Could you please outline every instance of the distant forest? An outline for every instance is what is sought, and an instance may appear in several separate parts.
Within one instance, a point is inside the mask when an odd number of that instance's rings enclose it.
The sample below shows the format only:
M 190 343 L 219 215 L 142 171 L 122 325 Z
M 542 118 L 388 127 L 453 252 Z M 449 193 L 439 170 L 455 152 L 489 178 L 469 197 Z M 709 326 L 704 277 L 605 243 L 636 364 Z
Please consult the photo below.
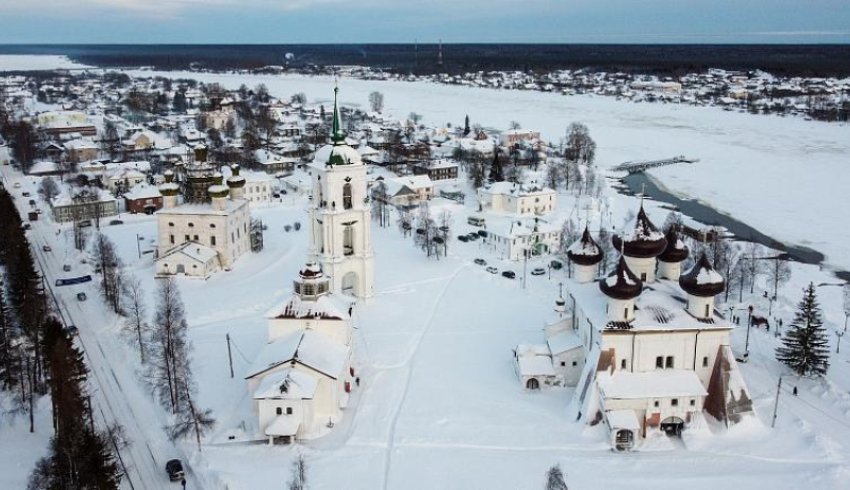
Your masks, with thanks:
M 440 73 L 458 74 L 467 72 L 500 70 L 545 71 L 586 68 L 595 71 L 616 71 L 674 76 L 714 68 L 733 70 L 764 70 L 777 75 L 817 77 L 829 76 L 850 77 L 850 45 L 653 45 L 575 44 L 443 44 L 442 49 L 442 64 L 438 62 L 439 45 L 434 44 L 366 44 L 322 45 L 0 45 L 0 54 L 52 54 L 65 55 L 78 62 L 101 67 L 124 67 L 149 66 L 165 70 L 196 68 L 213 70 L 254 69 L 269 65 L 277 65 L 300 69 L 308 69 L 313 66 L 342 65 L 361 65 L 401 73 L 423 74 Z

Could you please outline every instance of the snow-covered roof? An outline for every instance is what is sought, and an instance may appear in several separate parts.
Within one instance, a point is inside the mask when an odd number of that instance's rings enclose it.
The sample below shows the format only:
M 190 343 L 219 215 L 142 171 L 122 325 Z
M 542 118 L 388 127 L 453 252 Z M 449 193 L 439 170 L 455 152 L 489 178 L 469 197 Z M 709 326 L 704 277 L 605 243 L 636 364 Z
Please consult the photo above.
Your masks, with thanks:
M 54 162 L 48 161 L 40 161 L 32 164 L 29 170 L 29 175 L 36 175 L 49 173 L 53 173 L 57 172 L 58 168 L 58 164 Z
M 636 431 L 641 428 L 634 410 L 624 409 L 622 410 L 611 410 L 605 411 L 605 417 L 609 426 L 612 430 L 625 429 Z
M 162 196 L 159 189 L 155 186 L 144 183 L 139 183 L 124 194 L 124 198 L 129 200 L 146 199 L 152 199 Z
M 534 184 L 521 184 L 505 181 L 503 182 L 495 182 L 484 187 L 481 191 L 483 193 L 503 195 L 510 195 L 518 197 L 522 197 L 537 196 L 555 194 L 555 191 L 546 187 Z
M 158 260 L 163 260 L 176 254 L 180 254 L 188 257 L 203 264 L 205 264 L 213 258 L 217 257 L 217 252 L 213 249 L 199 243 L 190 241 L 179 245 L 165 252 Z
M 634 373 L 623 370 L 616 370 L 612 375 L 605 372 L 597 373 L 597 383 L 604 398 L 613 399 L 637 399 L 706 396 L 707 392 L 694 371 L 689 370 L 659 369 L 652 371 Z
M 314 300 L 304 300 L 299 295 L 294 294 L 285 302 L 272 308 L 266 312 L 265 317 L 271 319 L 298 318 L 316 318 L 342 320 L 348 317 L 348 312 L 349 304 L 331 293 L 319 296 Z
M 733 327 L 724 319 L 714 314 L 710 320 L 699 320 L 686 311 L 686 294 L 675 281 L 657 279 L 652 284 L 646 284 L 639 296 L 635 300 L 636 311 L 634 320 L 629 324 L 631 330 L 675 331 L 680 330 L 728 330 Z M 583 283 L 567 278 L 565 283 L 570 296 L 575 299 L 577 307 L 581 309 L 597 331 L 603 331 L 609 322 L 606 310 L 607 298 L 599 289 L 598 282 Z
M 552 364 L 552 359 L 549 353 L 549 348 L 545 345 L 519 345 L 516 350 L 516 358 L 520 374 L 523 376 L 555 376 L 555 372 Z
M 556 355 L 582 346 L 582 341 L 573 330 L 566 330 L 549 337 L 547 340 L 548 347 L 552 355 Z
M 262 399 L 312 399 L 315 393 L 318 382 L 317 378 L 310 374 L 297 369 L 288 368 L 278 372 L 272 373 L 264 377 L 253 394 L 253 399 L 257 400 Z
M 325 145 L 316 151 L 313 162 L 312 161 L 311 166 L 318 167 L 323 167 L 330 161 L 332 156 L 337 156 L 341 157 L 345 164 L 356 165 L 362 164 L 362 160 L 360 155 L 357 150 L 347 145 Z
M 225 209 L 221 210 L 215 209 L 212 205 L 204 203 L 187 203 L 171 208 L 158 211 L 158 213 L 166 215 L 228 215 L 238 210 L 244 206 L 248 206 L 248 201 L 241 199 L 236 200 L 228 199 L 225 202 Z M 159 188 L 161 189 L 168 184 L 164 184 Z M 225 190 L 228 187 L 223 186 Z
M 301 419 L 296 417 L 285 415 L 279 415 L 265 428 L 265 435 L 278 437 L 287 436 L 295 436 L 301 424 Z
M 290 361 L 295 361 L 331 378 L 336 379 L 341 375 L 347 358 L 347 349 L 323 334 L 314 330 L 295 331 L 275 340 L 266 345 L 249 368 L 246 380 L 275 367 Z

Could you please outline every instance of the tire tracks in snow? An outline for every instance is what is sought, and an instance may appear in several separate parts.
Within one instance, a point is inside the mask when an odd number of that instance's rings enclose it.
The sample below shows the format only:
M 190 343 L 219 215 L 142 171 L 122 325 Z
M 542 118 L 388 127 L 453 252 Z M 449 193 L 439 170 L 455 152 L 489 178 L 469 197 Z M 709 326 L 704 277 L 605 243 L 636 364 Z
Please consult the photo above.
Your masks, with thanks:
M 382 489 L 387 490 L 388 486 L 392 462 L 392 454 L 395 448 L 395 434 L 397 425 L 402 409 L 405 404 L 409 391 L 410 383 L 416 358 L 422 343 L 434 322 L 439 306 L 450 287 L 461 272 L 468 267 L 468 264 L 463 264 L 450 276 L 435 300 L 429 316 L 426 321 L 409 354 L 402 364 L 406 369 L 404 381 L 404 388 L 400 399 L 393 412 L 390 427 L 386 448 L 384 467 L 384 475 Z

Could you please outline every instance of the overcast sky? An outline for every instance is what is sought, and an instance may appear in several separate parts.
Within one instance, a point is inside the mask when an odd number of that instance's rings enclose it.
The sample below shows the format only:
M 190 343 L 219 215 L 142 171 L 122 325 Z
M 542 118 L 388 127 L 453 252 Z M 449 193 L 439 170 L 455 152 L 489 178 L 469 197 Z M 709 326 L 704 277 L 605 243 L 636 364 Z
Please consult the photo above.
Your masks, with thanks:
M 0 43 L 301 43 L 436 42 L 554 42 L 654 43 L 850 43 L 850 0 L 0 0 Z

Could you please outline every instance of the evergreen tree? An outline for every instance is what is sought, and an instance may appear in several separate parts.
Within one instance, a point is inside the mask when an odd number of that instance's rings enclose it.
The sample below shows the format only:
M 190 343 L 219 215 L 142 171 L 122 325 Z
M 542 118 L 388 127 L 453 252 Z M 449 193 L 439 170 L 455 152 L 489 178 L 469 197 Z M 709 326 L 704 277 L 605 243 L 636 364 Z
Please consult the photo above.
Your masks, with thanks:
M 799 304 L 797 313 L 782 341 L 783 345 L 777 348 L 776 355 L 778 360 L 791 368 L 799 375 L 822 375 L 826 373 L 829 366 L 829 353 L 827 332 L 823 325 L 820 308 L 816 297 L 814 284 L 810 284 L 805 290 L 803 298 Z
M 498 147 L 494 147 L 494 158 L 490 168 L 489 177 L 490 182 L 501 182 L 505 180 L 503 172 L 502 164 L 499 157 L 499 151 Z
M 465 137 L 469 135 L 471 131 L 470 125 L 469 122 L 469 117 L 470 116 L 466 115 L 464 124 L 463 135 Z
M 547 480 L 545 490 L 568 490 L 565 480 L 565 478 L 559 465 L 556 464 L 549 468 L 547 472 Z

